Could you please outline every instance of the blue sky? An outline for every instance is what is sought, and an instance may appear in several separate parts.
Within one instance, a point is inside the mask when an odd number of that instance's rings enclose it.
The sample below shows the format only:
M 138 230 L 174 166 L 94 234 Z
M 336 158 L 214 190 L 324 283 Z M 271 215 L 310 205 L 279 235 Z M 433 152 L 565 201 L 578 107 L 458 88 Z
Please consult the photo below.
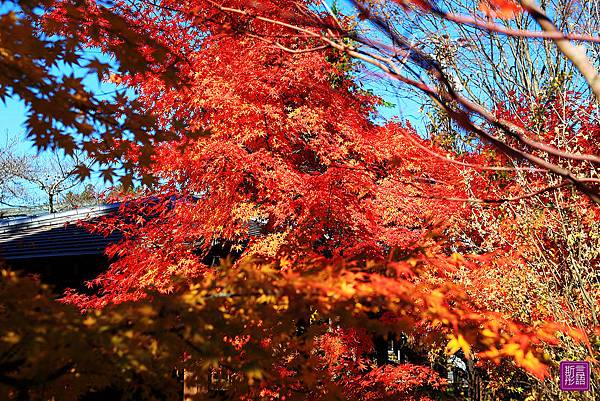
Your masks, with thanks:
M 12 135 L 17 134 L 23 131 L 23 125 L 25 118 L 26 109 L 22 101 L 14 98 L 8 98 L 5 104 L 0 105 L 0 132 L 4 135 L 5 131 Z

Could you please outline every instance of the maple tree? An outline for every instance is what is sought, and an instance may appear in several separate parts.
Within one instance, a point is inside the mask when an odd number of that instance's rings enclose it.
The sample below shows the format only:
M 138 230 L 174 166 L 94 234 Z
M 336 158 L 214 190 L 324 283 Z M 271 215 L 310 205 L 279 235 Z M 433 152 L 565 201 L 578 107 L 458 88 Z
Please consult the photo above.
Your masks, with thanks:
M 478 207 L 473 209 L 474 216 L 471 235 L 473 245 L 483 250 L 503 249 L 504 253 L 513 255 L 513 269 L 501 264 L 494 264 L 484 277 L 465 277 L 471 291 L 486 290 L 476 296 L 487 304 L 494 303 L 497 308 L 528 324 L 552 319 L 586 331 L 591 341 L 590 348 L 567 343 L 559 347 L 549 347 L 546 351 L 555 361 L 555 366 L 563 359 L 593 359 L 597 353 L 598 289 L 594 271 L 598 265 L 597 242 L 599 230 L 597 222 L 598 207 L 573 193 L 560 191 L 534 197 L 515 204 L 507 204 L 500 208 L 489 209 Z M 513 100 L 513 105 L 520 105 L 522 112 L 518 121 L 500 104 L 497 111 L 543 137 L 551 135 L 570 149 L 586 149 L 596 152 L 595 145 L 587 141 L 594 136 L 597 107 L 579 101 L 580 95 L 568 91 L 549 98 L 540 98 L 531 103 L 523 98 Z M 490 181 L 502 181 L 502 192 L 516 193 L 522 189 L 516 187 L 523 184 L 523 177 L 513 177 L 474 177 L 474 187 L 481 184 L 488 188 Z M 557 383 L 545 382 L 539 386 L 538 392 L 551 398 L 560 394 Z M 545 113 L 540 113 L 540 107 L 544 108 Z
M 116 304 L 131 305 L 165 332 L 174 326 L 175 338 L 166 339 L 168 366 L 183 366 L 176 360 L 186 352 L 185 369 L 204 373 L 220 367 L 231 371 L 227 392 L 242 399 L 387 399 L 442 399 L 449 395 L 443 365 L 435 369 L 426 361 L 435 349 L 477 360 L 478 368 L 497 385 L 507 373 L 532 383 L 547 381 L 558 359 L 546 353 L 571 347 L 596 355 L 597 318 L 576 325 L 535 305 L 527 317 L 516 314 L 523 305 L 520 280 L 534 274 L 530 244 L 519 239 L 513 216 L 478 206 L 545 200 L 551 193 L 576 203 L 577 212 L 597 209 L 597 144 L 576 133 L 580 146 L 567 149 L 552 142 L 557 122 L 522 122 L 500 105 L 489 111 L 457 94 L 434 59 L 415 48 L 385 23 L 387 11 L 429 13 L 453 21 L 463 17 L 445 13 L 429 1 L 385 2 L 389 8 L 353 1 L 359 16 L 351 19 L 313 2 L 193 1 L 117 2 L 104 9 L 96 3 L 57 1 L 40 22 L 52 32 L 74 35 L 76 42 L 94 46 L 128 64 L 123 44 L 135 43 L 144 63 L 109 76 L 111 80 L 136 90 L 135 107 L 151 117 L 153 132 L 170 132 L 166 137 L 149 135 L 146 122 L 138 126 L 142 144 L 104 134 L 103 151 L 143 177 L 158 178 L 148 197 L 125 198 L 120 214 L 94 225 L 97 232 L 122 231 L 126 239 L 107 250 L 116 260 L 108 271 L 89 283 L 95 295 L 68 292 L 65 299 L 87 311 L 94 327 L 94 313 L 111 313 Z M 380 126 L 373 121 L 382 100 L 363 88 L 354 73 L 361 63 L 370 63 L 390 76 L 431 96 L 462 128 L 478 137 L 477 148 L 465 155 L 451 154 L 434 142 L 422 139 L 412 126 L 395 121 Z M 565 36 L 556 32 L 531 1 L 482 1 L 479 8 L 490 17 L 508 18 L 525 11 L 539 17 L 547 39 L 555 40 L 565 55 L 572 51 Z M 377 366 L 372 357 L 377 336 L 387 336 L 405 334 L 419 358 L 400 365 Z M 233 265 L 211 266 L 204 257 L 217 242 L 242 255 Z M 442 90 L 403 75 L 398 63 L 407 61 L 427 72 Z M 363 35 L 359 21 L 366 21 L 387 36 L 391 45 Z M 511 246 L 486 233 L 483 217 L 498 236 L 512 235 Z M 595 84 L 584 60 L 576 63 L 596 94 Z M 466 20 L 490 30 L 501 29 L 486 19 Z M 264 235 L 249 236 L 248 226 L 259 223 Z M 530 279 L 529 287 L 539 291 L 546 281 Z M 582 131 L 594 139 L 597 135 L 592 123 Z M 111 27 L 90 22 L 102 14 Z M 529 207 L 526 216 L 547 212 Z M 588 260 L 593 267 L 598 257 L 591 255 Z M 544 238 L 544 247 L 557 238 Z M 598 291 L 585 283 L 584 291 Z M 522 110 L 536 110 L 529 103 Z

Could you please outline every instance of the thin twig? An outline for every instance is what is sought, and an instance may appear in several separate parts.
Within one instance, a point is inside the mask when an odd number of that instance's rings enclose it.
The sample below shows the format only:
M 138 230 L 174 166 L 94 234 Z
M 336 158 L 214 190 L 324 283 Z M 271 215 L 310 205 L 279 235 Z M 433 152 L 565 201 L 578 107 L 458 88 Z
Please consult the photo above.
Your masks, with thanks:
M 600 77 L 597 70 L 585 54 L 585 49 L 574 45 L 566 38 L 557 38 L 553 40 L 558 48 L 573 64 L 580 72 L 587 82 L 595 96 L 600 102 Z M 521 5 L 532 17 L 544 31 L 556 34 L 561 33 L 546 13 L 534 0 L 520 0 Z
M 539 31 L 512 29 L 482 18 L 459 14 L 445 12 L 437 8 L 432 8 L 433 13 L 449 21 L 474 27 L 485 31 L 498 33 L 508 36 L 529 38 L 533 39 L 554 40 L 560 39 L 585 42 L 600 43 L 600 37 L 596 36 L 581 34 L 566 34 L 559 31 Z

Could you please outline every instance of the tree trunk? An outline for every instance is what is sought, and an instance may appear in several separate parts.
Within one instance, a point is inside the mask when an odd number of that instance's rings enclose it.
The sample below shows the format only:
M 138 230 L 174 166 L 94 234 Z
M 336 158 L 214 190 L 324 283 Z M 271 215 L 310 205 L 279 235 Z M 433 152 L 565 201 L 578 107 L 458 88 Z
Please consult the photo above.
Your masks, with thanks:
M 48 197 L 48 204 L 50 214 L 55 212 L 54 209 L 53 194 L 49 194 Z

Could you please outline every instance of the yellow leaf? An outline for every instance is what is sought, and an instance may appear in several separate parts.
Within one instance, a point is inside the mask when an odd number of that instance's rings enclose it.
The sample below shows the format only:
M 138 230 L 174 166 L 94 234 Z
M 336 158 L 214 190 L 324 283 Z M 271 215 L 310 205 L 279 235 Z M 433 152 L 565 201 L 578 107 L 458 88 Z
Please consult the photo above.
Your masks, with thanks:
M 492 331 L 488 329 L 483 329 L 485 330 L 482 330 L 481 334 L 486 337 L 493 338 L 497 337 L 497 334 Z
M 447 345 L 445 351 L 447 354 L 451 355 L 455 354 L 458 350 L 462 349 L 466 357 L 469 357 L 470 353 L 470 346 L 463 336 L 460 334 L 456 336 L 453 334 L 449 335 L 450 340 Z
M 280 266 L 282 270 L 285 270 L 289 265 L 290 267 L 291 263 L 289 259 L 288 260 L 285 256 L 280 259 Z
M 10 344 L 14 344 L 18 343 L 21 339 L 21 336 L 14 332 L 10 331 L 9 331 L 2 337 L 2 341 Z
M 503 354 L 510 356 L 514 356 L 520 354 L 522 354 L 521 346 L 518 344 L 514 343 L 510 343 L 505 345 L 504 345 L 502 349 Z
M 262 380 L 264 376 L 262 369 L 261 369 L 257 367 L 253 367 L 245 370 L 245 373 L 249 384 L 253 384 L 255 380 Z
M 543 379 L 549 375 L 549 370 L 547 366 L 539 361 L 533 354 L 531 351 L 528 351 L 524 357 L 515 357 L 516 363 L 533 375 L 540 379 Z

